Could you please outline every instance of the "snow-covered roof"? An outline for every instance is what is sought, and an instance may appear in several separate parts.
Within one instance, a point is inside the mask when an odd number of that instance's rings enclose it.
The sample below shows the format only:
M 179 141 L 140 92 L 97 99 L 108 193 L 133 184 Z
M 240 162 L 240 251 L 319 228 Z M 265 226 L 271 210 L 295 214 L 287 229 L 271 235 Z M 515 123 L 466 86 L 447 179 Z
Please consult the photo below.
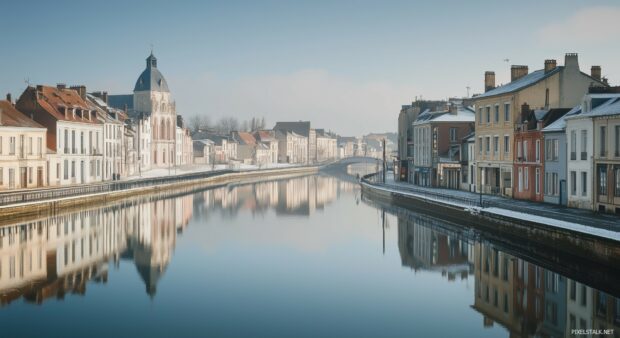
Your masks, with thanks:
M 542 80 L 547 78 L 561 71 L 565 67 L 559 66 L 554 69 L 546 73 L 545 73 L 544 69 L 537 70 L 509 83 L 495 88 L 475 97 L 474 99 L 484 98 L 508 93 L 512 92 L 528 87 L 537 83 Z
M 420 125 L 425 123 L 434 122 L 475 122 L 475 112 L 471 108 L 467 107 L 458 107 L 455 115 L 447 111 L 434 112 L 426 111 L 417 118 L 413 125 Z
M 544 132 L 550 132 L 561 131 L 565 130 L 566 126 L 566 122 L 565 119 L 570 116 L 577 115 L 581 113 L 581 106 L 576 106 L 569 111 L 563 116 L 557 119 L 557 120 L 550 124 L 546 127 L 541 130 Z
M 577 116 L 570 116 L 565 119 L 569 120 L 580 118 L 587 118 L 592 117 L 605 116 L 620 115 L 620 97 L 616 97 L 608 100 L 604 103 L 598 106 L 587 112 L 583 112 Z

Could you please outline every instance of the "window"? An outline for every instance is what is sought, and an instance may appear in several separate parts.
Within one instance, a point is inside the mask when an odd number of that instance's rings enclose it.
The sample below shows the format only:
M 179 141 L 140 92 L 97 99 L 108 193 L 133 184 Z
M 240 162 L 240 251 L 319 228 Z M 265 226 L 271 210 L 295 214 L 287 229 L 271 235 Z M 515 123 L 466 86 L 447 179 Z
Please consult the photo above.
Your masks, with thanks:
M 2 136 L 0 136 L 0 153 L 1 155 L 3 151 L 2 148 L 2 144 L 3 146 L 2 141 Z
M 31 184 L 32 184 L 32 178 L 33 176 L 32 171 L 32 167 L 28 167 L 28 183 Z
M 15 155 L 15 137 L 10 137 L 9 142 L 9 155 Z
M 64 130 L 64 154 L 69 153 L 69 146 L 68 135 L 68 131 L 66 130 Z
M 576 283 L 573 279 L 572 281 L 571 279 L 569 287 L 570 300 L 575 301 L 576 301 Z
M 552 173 L 552 193 L 554 196 L 558 196 L 559 194 L 559 177 L 558 173 Z
M 497 155 L 499 151 L 499 138 L 498 136 L 494 136 L 494 146 L 493 144 L 494 150 L 494 154 Z
M 486 109 L 486 122 L 487 124 L 490 123 L 490 106 L 487 106 Z
M 528 160 L 528 142 L 529 141 L 525 140 L 523 142 L 523 159 L 526 163 Z
M 482 137 L 479 137 L 479 142 L 478 140 L 479 148 L 479 153 L 482 154 L 483 150 L 483 142 Z
M 540 168 L 536 168 L 535 171 L 535 192 L 536 194 L 540 194 Z
M 545 92 L 545 108 L 548 108 L 549 106 L 549 89 L 547 88 Z
M 525 190 L 529 190 L 529 168 L 525 166 L 523 175 L 524 177 L 524 188 Z
M 75 178 L 75 161 L 71 161 L 71 177 L 74 178 Z
M 68 160 L 64 160 L 64 178 L 65 180 L 68 179 L 69 175 L 68 176 L 69 169 Z
M 42 138 L 40 137 L 38 137 L 37 144 L 37 155 L 43 155 L 42 144 Z
M 518 141 L 517 144 L 517 160 L 519 161 L 521 160 L 523 156 L 522 155 L 522 145 L 521 141 Z
M 570 156 L 570 160 L 576 160 L 576 131 L 574 130 L 572 130 L 570 136 L 571 134 L 571 141 L 570 139 L 571 145 Z
M 615 146 L 615 155 L 616 157 L 620 157 L 620 125 L 616 125 L 615 128 L 615 142 L 614 140 Z M 0 149 L 1 147 L 1 138 L 0 140 Z M 1 149 L 0 152 L 1 154 Z
M 59 179 L 60 179 L 60 171 L 61 173 L 60 163 L 57 163 L 56 166 L 56 178 Z
M 571 191 L 571 195 L 575 196 L 577 191 L 576 184 L 577 184 L 576 173 L 575 171 L 571 171 L 570 174 Z
M 504 106 L 504 121 L 507 122 L 511 121 L 510 116 L 510 103 L 505 103 Z
M 450 140 L 451 142 L 455 142 L 457 139 L 457 128 L 450 128 Z
M 540 162 L 540 140 L 536 140 L 535 147 L 535 160 L 536 162 Z
M 520 167 L 518 169 L 518 191 L 521 192 L 523 191 L 523 169 L 524 168 Z
M 505 135 L 504 138 L 504 151 L 505 153 L 509 153 L 510 151 L 510 146 L 509 135 Z
M 616 197 L 620 197 L 620 165 L 616 165 L 615 167 L 614 165 L 614 186 L 615 184 L 614 192 L 614 196 Z
M 494 122 L 497 123 L 499 122 L 499 105 L 495 105 L 494 108 Z
M 554 139 L 553 142 L 553 151 L 552 160 L 554 161 L 558 161 L 559 157 L 559 141 L 558 139 Z
M 31 155 L 33 154 L 33 138 L 31 137 L 29 137 L 28 148 L 28 154 Z
M 75 130 L 72 130 L 71 132 L 71 136 L 72 154 L 76 154 L 77 152 L 76 142 L 75 135 Z
M 580 159 L 583 160 L 587 160 L 587 130 L 581 130 L 581 155 Z
M 479 108 L 478 124 L 481 125 L 483 121 L 483 108 Z
M 599 145 L 600 152 L 600 156 L 602 157 L 606 157 L 607 155 L 606 142 L 607 144 L 606 135 L 606 127 L 604 126 L 600 126 L 600 134 L 599 132 L 600 138 L 600 147 Z
M 3 168 L 0 167 L 0 186 L 4 185 L 3 184 Z
M 598 165 L 598 194 L 601 195 L 607 195 L 607 165 L 605 164 L 601 164 L 603 165 Z
M 581 172 L 581 184 L 582 182 L 581 188 L 582 186 L 581 192 L 582 196 L 587 196 L 587 186 L 588 188 L 587 179 L 587 172 Z
M 485 140 L 486 141 L 485 144 L 485 150 L 487 155 L 489 154 L 490 150 L 490 137 L 486 137 Z

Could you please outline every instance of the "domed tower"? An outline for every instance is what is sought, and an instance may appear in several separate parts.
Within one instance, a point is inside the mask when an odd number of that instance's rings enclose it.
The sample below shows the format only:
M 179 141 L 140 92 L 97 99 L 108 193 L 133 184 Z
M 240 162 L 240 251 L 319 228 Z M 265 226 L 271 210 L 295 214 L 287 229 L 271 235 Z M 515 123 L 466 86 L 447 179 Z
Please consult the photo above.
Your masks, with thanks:
M 157 58 L 151 53 L 146 60 L 146 68 L 141 74 L 137 80 L 135 85 L 133 98 L 135 111 L 145 113 L 151 116 L 151 162 L 153 167 L 166 167 L 174 165 L 175 152 L 176 126 L 176 113 L 175 104 L 171 96 L 167 83 L 165 79 L 157 67 Z

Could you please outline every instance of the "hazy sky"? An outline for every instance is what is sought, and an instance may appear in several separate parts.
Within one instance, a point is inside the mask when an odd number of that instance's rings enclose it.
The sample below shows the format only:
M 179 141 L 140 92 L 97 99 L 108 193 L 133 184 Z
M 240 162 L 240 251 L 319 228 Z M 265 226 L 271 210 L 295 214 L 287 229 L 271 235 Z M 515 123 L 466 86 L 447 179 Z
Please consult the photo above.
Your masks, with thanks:
M 449 1 L 217 1 L 8 1 L 3 2 L 0 24 L 0 93 L 11 92 L 16 99 L 26 86 L 25 78 L 33 84 L 85 84 L 89 91 L 104 90 L 114 94 L 131 93 L 153 43 L 159 67 L 166 78 L 177 104 L 178 112 L 186 116 L 205 114 L 213 121 L 223 116 L 235 116 L 241 120 L 254 116 L 265 116 L 270 127 L 278 120 L 312 120 L 314 127 L 331 129 L 344 135 L 381 131 L 395 131 L 399 107 L 418 97 L 435 99 L 466 95 L 468 85 L 473 93 L 482 91 L 484 70 L 496 70 L 498 83 L 507 82 L 510 64 L 527 64 L 533 70 L 542 68 L 545 58 L 556 58 L 561 65 L 565 52 L 578 52 L 582 70 L 589 73 L 591 64 L 601 65 L 605 76 L 615 85 L 620 78 L 620 39 L 620 2 L 591 0 Z

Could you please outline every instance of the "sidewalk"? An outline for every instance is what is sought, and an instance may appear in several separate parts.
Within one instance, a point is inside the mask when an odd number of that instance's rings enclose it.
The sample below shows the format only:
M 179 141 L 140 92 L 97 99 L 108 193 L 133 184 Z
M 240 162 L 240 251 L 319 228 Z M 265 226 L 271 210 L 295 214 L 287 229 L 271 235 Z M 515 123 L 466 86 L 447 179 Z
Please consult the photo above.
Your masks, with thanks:
M 539 222 L 562 227 L 572 227 L 580 225 L 598 229 L 620 233 L 620 217 L 612 214 L 601 214 L 588 210 L 569 208 L 559 205 L 521 200 L 517 200 L 491 195 L 482 195 L 485 207 L 481 210 L 507 216 L 533 220 Z M 388 175 L 387 182 L 381 185 L 396 190 L 414 193 L 422 193 L 445 194 L 450 202 L 454 202 L 454 200 L 462 199 L 464 207 L 471 206 L 472 201 L 479 201 L 481 195 L 466 191 L 438 188 L 432 188 L 416 186 L 405 182 L 396 182 L 391 175 Z

